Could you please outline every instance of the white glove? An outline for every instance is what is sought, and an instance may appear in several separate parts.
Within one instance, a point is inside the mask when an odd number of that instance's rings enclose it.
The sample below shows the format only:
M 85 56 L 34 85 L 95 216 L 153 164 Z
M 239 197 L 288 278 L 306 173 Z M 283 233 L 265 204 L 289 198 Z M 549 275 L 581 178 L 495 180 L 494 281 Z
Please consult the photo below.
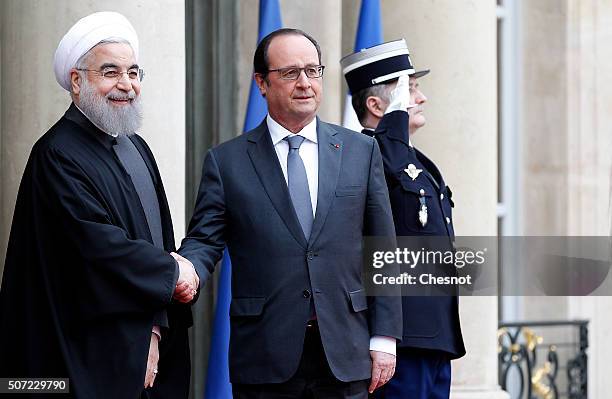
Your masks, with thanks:
M 406 111 L 411 108 L 417 105 L 415 104 L 410 104 L 409 75 L 403 75 L 399 77 L 396 87 L 391 91 L 390 98 L 390 103 L 386 110 L 385 109 L 385 114 L 395 111 L 400 110 Z

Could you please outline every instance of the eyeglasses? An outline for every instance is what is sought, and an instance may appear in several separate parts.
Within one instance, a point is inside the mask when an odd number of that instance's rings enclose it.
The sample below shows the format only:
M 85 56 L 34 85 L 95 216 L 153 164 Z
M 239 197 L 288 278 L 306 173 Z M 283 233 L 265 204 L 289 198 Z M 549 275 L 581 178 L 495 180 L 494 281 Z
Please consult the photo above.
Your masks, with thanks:
M 313 65 L 302 68 L 296 67 L 277 68 L 279 69 L 268 70 L 267 72 L 278 72 L 280 79 L 287 80 L 297 80 L 299 77 L 302 71 L 304 71 L 306 76 L 311 79 L 318 78 L 322 77 L 325 66 L 321 65 Z
M 141 82 L 144 78 L 146 72 L 141 68 L 133 68 L 126 71 L 121 71 L 114 69 L 92 70 L 93 69 L 76 68 L 77 70 L 82 71 L 86 71 L 95 73 L 101 76 L 106 79 L 112 80 L 114 79 L 118 81 L 123 74 L 127 74 L 128 78 L 131 80 L 137 80 Z

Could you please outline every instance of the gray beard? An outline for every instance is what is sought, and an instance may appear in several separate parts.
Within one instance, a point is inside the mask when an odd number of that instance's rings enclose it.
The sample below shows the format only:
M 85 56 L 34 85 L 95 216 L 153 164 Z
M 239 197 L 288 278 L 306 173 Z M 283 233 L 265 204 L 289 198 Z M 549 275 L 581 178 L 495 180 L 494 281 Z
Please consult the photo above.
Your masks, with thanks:
M 122 135 L 132 135 L 141 127 L 143 116 L 142 106 L 140 96 L 136 96 L 134 90 L 126 95 L 125 93 L 119 93 L 115 90 L 111 91 L 106 97 L 99 94 L 85 78 L 83 81 L 79 98 L 79 107 L 89 120 L 103 131 L 113 136 Z M 108 97 L 120 97 L 124 98 L 128 96 L 134 100 L 128 105 L 120 107 L 116 107 L 109 103 Z

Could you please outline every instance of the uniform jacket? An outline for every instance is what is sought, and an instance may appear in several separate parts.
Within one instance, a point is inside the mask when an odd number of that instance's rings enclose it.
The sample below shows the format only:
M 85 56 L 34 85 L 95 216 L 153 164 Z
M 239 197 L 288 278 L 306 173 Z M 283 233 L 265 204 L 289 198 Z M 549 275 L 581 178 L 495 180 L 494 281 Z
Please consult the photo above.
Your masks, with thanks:
M 452 218 L 452 209 L 454 205 L 450 188 L 446 185 L 439 170 L 434 163 L 418 150 L 410 146 L 408 138 L 408 113 L 403 111 L 393 111 L 382 118 L 375 131 L 367 130 L 362 131 L 367 135 L 374 136 L 381 150 L 397 236 L 427 236 L 448 237 L 450 248 L 454 237 Z M 439 350 L 448 353 L 451 358 L 462 357 L 465 353 L 458 312 L 458 300 L 456 296 L 406 296 L 402 297 L 403 321 L 403 336 L 400 346 Z M 424 227 L 419 219 L 419 213 L 423 199 L 426 204 L 428 217 Z M 422 171 L 415 179 L 411 178 L 405 170 L 411 164 Z

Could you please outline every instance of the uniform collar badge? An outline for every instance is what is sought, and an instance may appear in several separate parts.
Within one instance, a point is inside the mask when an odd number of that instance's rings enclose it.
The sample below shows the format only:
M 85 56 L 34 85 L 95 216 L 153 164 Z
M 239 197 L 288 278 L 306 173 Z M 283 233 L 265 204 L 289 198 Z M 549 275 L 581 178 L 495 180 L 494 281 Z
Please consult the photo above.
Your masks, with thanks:
M 416 180 L 416 179 L 422 171 L 422 169 L 418 169 L 413 163 L 409 164 L 407 168 L 405 169 L 404 170 L 413 181 Z

